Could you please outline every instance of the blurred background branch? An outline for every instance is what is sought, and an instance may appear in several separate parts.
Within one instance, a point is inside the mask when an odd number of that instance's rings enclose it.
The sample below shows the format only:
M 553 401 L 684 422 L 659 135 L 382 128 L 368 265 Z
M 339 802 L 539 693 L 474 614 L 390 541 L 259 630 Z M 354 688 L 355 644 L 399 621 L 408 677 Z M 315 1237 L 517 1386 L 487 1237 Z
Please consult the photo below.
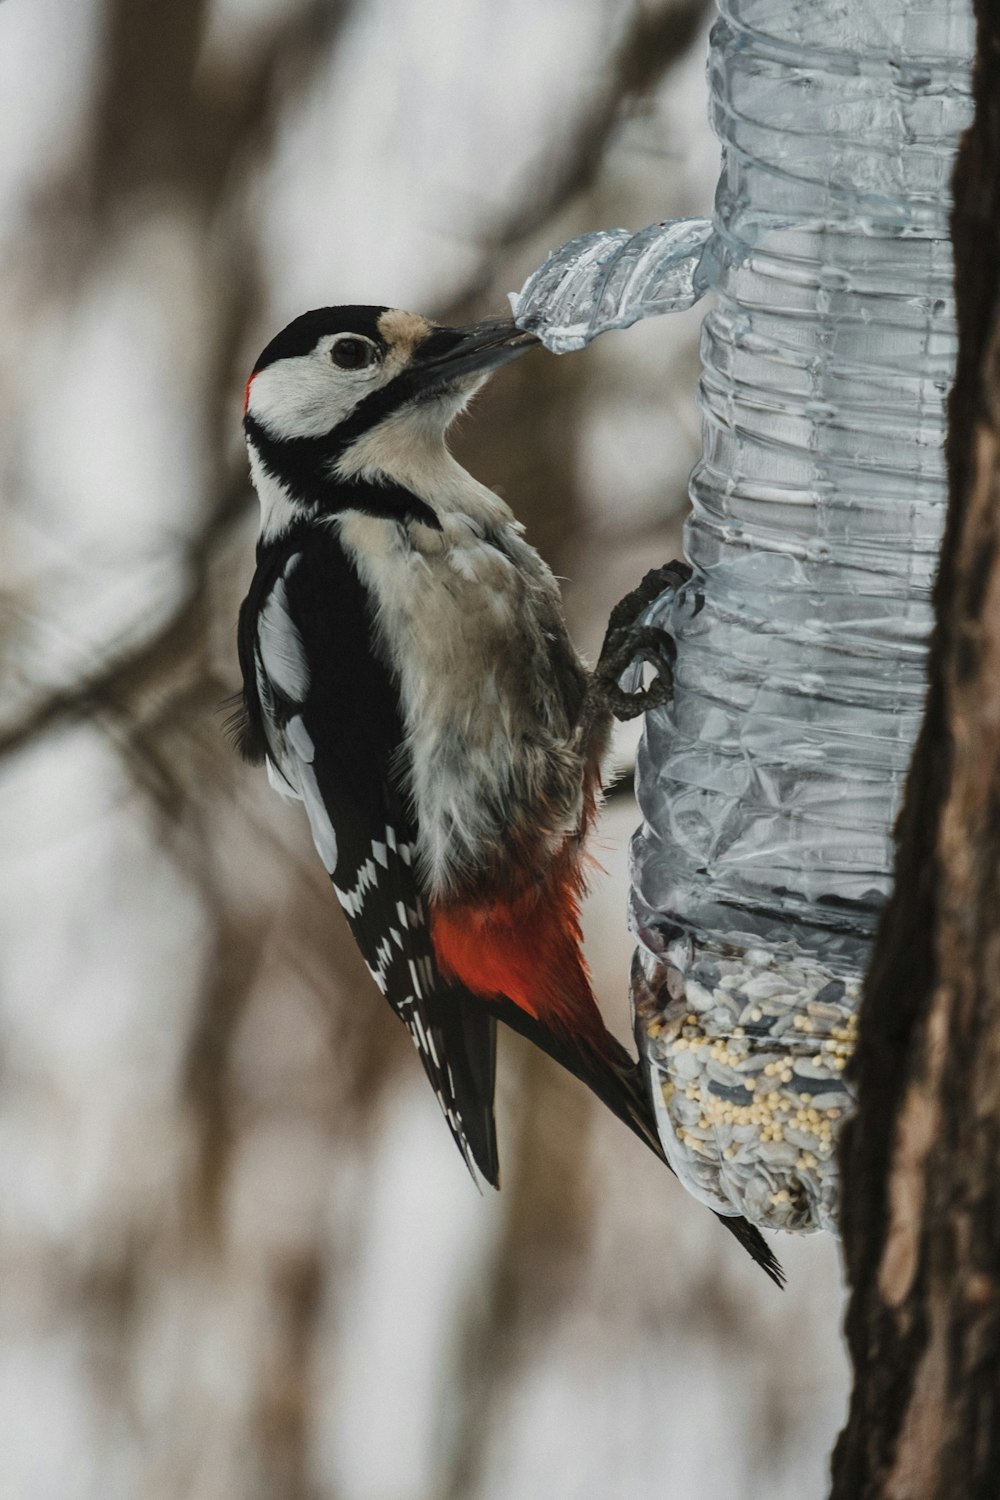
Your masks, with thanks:
M 350 8 L 345 4 L 307 4 L 264 31 L 239 75 L 229 76 L 221 67 L 197 69 L 208 0 L 191 0 L 167 14 L 153 3 L 134 5 L 120 0 L 108 8 L 105 72 L 95 105 L 93 135 L 67 176 L 91 183 L 89 198 L 97 224 L 126 211 L 131 196 L 169 189 L 208 221 L 225 212 L 224 195 L 239 160 L 246 166 L 265 149 L 279 114 L 279 79 L 287 108 L 288 92 L 306 86 L 309 68 L 335 40 Z M 694 0 L 635 14 L 589 107 L 573 121 L 573 131 L 540 165 L 505 223 L 479 238 L 476 271 L 437 314 L 441 321 L 466 321 L 477 315 L 486 293 L 504 284 L 503 253 L 537 234 L 595 181 L 607 143 L 628 108 L 634 108 L 692 43 L 708 11 L 706 0 Z M 30 706 L 10 725 L 0 727 L 0 755 L 15 751 L 68 718 L 118 712 L 156 675 L 170 669 L 203 638 L 205 597 L 210 562 L 252 502 L 241 455 L 228 474 L 212 476 L 224 482 L 187 547 L 190 584 L 158 631 Z M 213 304 L 227 308 L 228 317 L 218 319 L 207 388 L 216 395 L 219 453 L 231 450 L 232 407 L 218 398 L 230 389 L 236 357 L 246 345 L 255 289 L 244 264 L 235 296 L 230 278 L 220 276 Z M 89 242 L 95 256 L 100 238 Z

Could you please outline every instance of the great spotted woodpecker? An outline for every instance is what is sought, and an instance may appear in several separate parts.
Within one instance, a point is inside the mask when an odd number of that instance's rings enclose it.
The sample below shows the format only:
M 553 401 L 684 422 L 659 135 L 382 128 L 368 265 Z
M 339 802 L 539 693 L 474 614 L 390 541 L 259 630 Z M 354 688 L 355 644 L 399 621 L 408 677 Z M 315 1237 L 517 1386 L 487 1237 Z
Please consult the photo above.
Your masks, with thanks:
M 303 802 L 314 841 L 372 977 L 409 1031 L 465 1162 L 497 1186 L 498 1165 L 493 1108 L 496 1022 L 521 1032 L 592 1089 L 662 1160 L 663 1154 L 640 1068 L 602 1023 L 582 956 L 579 908 L 584 884 L 583 843 L 595 815 L 612 714 L 629 715 L 670 689 L 670 638 L 633 623 L 639 608 L 666 581 L 658 575 L 616 610 L 597 672 L 588 675 L 567 635 L 557 584 L 506 505 L 462 469 L 446 448 L 445 430 L 489 373 L 537 342 L 507 322 L 445 329 L 412 314 L 381 307 L 348 306 L 314 310 L 294 320 L 263 350 L 246 385 L 244 422 L 252 476 L 263 509 L 256 572 L 239 616 L 239 653 L 244 685 L 238 743 L 249 761 L 263 763 L 276 790 Z M 617 679 L 635 655 L 656 658 L 661 676 L 645 694 L 623 697 Z M 776 1281 L 781 1271 L 759 1232 L 742 1219 L 726 1217 L 724 1224 Z

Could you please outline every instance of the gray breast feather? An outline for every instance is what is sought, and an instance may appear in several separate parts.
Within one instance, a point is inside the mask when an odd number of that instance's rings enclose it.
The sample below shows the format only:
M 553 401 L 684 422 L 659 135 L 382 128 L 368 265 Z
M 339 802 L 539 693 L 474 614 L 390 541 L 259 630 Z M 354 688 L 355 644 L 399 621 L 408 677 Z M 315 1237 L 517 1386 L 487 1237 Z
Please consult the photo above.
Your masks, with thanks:
M 512 823 L 531 821 L 541 857 L 548 846 L 554 853 L 578 826 L 584 766 L 572 743 L 586 676 L 566 634 L 557 583 L 537 553 L 520 539 L 512 523 L 489 523 L 483 516 L 442 513 L 442 531 L 426 534 L 366 518 L 342 527 L 341 539 L 377 605 L 381 645 L 397 676 L 406 728 L 410 791 L 417 816 L 421 872 L 432 895 L 447 893 L 511 845 Z

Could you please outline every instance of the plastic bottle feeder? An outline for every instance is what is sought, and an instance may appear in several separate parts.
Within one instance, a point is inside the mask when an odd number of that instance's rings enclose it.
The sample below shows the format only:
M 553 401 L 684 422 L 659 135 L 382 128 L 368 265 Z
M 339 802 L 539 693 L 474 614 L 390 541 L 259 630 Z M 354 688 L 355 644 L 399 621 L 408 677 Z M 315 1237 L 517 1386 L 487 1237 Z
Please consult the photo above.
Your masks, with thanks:
M 950 176 L 959 137 L 972 115 L 968 79 L 975 38 L 968 0 L 939 0 L 927 9 L 902 0 L 723 0 L 710 42 L 711 120 L 723 146 L 714 217 L 580 237 L 553 255 L 514 300 L 516 318 L 556 351 L 580 347 L 600 332 L 715 295 L 702 329 L 702 455 L 692 474 L 684 550 L 695 576 L 648 612 L 678 643 L 674 702 L 647 717 L 636 774 L 643 823 L 633 842 L 634 1013 L 669 1160 L 690 1191 L 714 1209 L 787 1231 L 837 1227 L 836 1136 L 852 1100 L 843 1074 L 852 1050 L 860 988 L 892 876 L 892 829 L 922 711 L 931 590 L 946 505 L 945 409 L 956 353 L 949 230 Z

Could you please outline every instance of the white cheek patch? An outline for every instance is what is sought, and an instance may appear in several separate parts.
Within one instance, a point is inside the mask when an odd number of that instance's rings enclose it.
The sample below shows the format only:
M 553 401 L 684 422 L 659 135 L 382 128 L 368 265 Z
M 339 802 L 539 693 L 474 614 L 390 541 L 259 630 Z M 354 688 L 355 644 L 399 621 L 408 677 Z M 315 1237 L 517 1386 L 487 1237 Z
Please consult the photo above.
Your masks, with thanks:
M 324 436 L 348 417 L 357 404 L 385 381 L 385 372 L 379 364 L 357 371 L 342 371 L 331 363 L 328 343 L 307 354 L 278 360 L 251 378 L 247 411 L 276 438 L 313 437 Z
M 300 635 L 290 615 L 284 577 L 277 580 L 261 613 L 258 624 L 258 638 L 261 661 L 268 679 L 292 703 L 303 703 L 309 688 L 309 671 Z

